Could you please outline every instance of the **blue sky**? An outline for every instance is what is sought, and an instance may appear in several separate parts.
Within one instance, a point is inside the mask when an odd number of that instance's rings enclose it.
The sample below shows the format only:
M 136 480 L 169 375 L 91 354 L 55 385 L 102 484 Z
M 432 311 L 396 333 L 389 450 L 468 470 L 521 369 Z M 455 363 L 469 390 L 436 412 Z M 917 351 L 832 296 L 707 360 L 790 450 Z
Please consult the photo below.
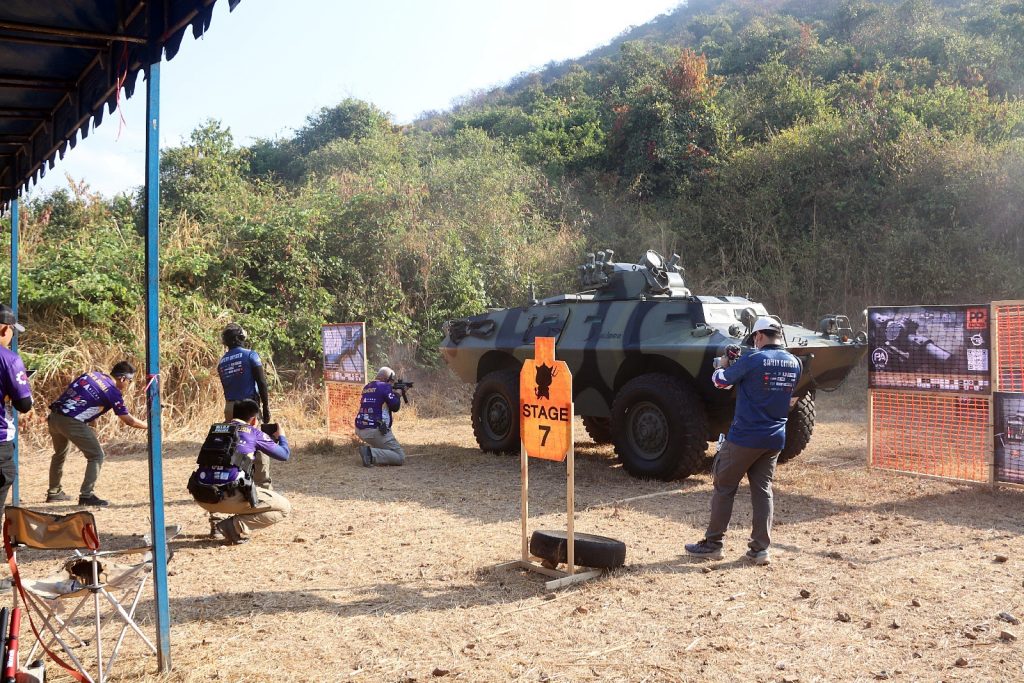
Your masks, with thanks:
M 289 137 L 310 113 L 350 97 L 364 99 L 391 113 L 397 123 L 407 123 L 424 111 L 446 109 L 461 97 L 500 84 L 521 73 L 585 53 L 612 40 L 630 26 L 642 24 L 680 5 L 679 0 L 395 0 L 387 3 L 315 0 L 245 0 L 230 14 L 225 0 L 216 3 L 211 31 L 197 42 L 188 33 L 176 58 L 161 67 L 161 146 L 178 146 L 195 126 L 208 118 L 218 119 L 231 129 L 238 144 L 248 144 L 255 138 Z M 145 89 L 141 83 L 134 97 L 121 105 L 125 125 L 112 115 L 29 192 L 31 197 L 67 185 L 66 176 L 87 183 L 91 189 L 109 195 L 143 183 Z

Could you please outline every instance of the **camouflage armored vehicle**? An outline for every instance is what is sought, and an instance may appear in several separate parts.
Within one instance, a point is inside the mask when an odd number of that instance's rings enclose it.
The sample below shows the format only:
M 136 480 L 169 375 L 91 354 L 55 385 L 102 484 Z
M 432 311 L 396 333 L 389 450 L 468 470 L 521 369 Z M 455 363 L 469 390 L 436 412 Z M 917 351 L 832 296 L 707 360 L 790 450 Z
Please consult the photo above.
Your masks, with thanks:
M 612 443 L 624 468 L 634 476 L 667 480 L 686 477 L 704 467 L 708 442 L 728 430 L 735 407 L 735 390 L 723 391 L 712 387 L 713 362 L 731 344 L 739 344 L 745 353 L 753 351 L 748 336 L 756 318 L 769 315 L 764 306 L 737 296 L 694 296 L 685 286 L 677 254 L 667 262 L 652 250 L 637 264 L 615 263 L 611 250 L 588 256 L 590 261 L 579 268 L 584 291 L 533 301 L 525 307 L 499 310 L 449 322 L 440 350 L 446 362 L 463 381 L 477 383 L 472 405 L 473 432 L 482 451 L 519 452 L 518 375 L 523 359 L 532 357 L 535 337 L 556 337 L 556 358 L 565 361 L 573 372 L 574 407 L 595 443 Z M 864 333 L 855 337 L 846 316 L 830 315 L 821 320 L 816 330 L 784 324 L 785 344 L 805 365 L 787 426 L 787 445 L 779 461 L 792 459 L 806 447 L 815 423 L 815 391 L 837 389 L 867 350 Z

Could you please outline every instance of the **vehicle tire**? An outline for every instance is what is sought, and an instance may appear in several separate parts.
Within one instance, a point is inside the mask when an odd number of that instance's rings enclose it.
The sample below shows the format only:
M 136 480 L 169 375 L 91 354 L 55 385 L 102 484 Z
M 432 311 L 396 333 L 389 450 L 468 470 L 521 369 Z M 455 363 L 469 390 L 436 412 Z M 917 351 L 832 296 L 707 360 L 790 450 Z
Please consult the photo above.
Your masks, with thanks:
M 700 471 L 704 464 L 707 447 L 707 420 L 704 406 L 695 391 L 683 381 L 670 375 L 659 373 L 650 373 L 635 378 L 622 387 L 613 401 L 611 424 L 616 453 L 628 473 L 639 478 L 665 480 L 682 479 Z
M 508 453 L 518 453 L 520 444 L 519 421 L 519 371 L 514 369 L 492 371 L 484 376 L 476 386 L 472 403 L 472 413 L 473 431 L 480 449 L 485 452 Z
M 588 434 L 594 443 L 599 445 L 611 443 L 613 439 L 612 440 L 611 422 L 610 418 L 585 416 L 581 419 Z
M 816 414 L 813 391 L 799 399 L 790 411 L 786 426 L 786 444 L 779 456 L 778 462 L 783 463 L 793 459 L 803 451 L 809 443 L 814 429 Z
M 626 545 L 620 541 L 606 537 L 582 533 L 574 533 L 574 561 L 577 566 L 609 569 L 623 566 L 626 554 Z M 548 530 L 537 530 L 531 536 L 529 548 L 531 554 L 544 560 L 549 564 L 555 565 L 567 562 L 567 535 L 566 531 Z

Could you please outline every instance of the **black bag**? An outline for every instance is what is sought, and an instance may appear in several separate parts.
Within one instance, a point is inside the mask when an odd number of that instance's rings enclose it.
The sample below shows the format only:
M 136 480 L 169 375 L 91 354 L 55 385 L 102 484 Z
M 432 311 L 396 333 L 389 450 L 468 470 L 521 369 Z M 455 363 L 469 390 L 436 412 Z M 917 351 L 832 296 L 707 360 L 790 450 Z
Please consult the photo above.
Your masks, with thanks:
M 188 482 L 187 488 L 189 492 L 197 502 L 209 504 L 217 504 L 223 499 L 224 493 L 220 487 L 206 484 L 199 481 L 199 470 L 192 473 Z
M 219 423 L 212 425 L 206 439 L 202 445 L 196 463 L 202 467 L 229 467 L 237 463 L 233 463 L 235 452 L 239 439 L 237 431 L 241 423 L 232 422 L 228 423 Z

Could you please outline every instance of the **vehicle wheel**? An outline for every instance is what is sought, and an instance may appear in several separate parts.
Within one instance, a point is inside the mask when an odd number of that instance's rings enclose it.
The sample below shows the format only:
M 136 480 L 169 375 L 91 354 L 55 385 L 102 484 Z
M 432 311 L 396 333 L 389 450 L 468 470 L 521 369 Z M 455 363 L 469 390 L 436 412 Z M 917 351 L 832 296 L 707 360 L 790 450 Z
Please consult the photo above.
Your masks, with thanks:
M 651 373 L 634 378 L 619 391 L 613 402 L 611 424 L 615 450 L 626 471 L 635 477 L 668 480 L 685 478 L 701 470 L 707 448 L 707 420 L 703 404 L 692 388 L 681 380 L 667 374 Z
M 511 453 L 519 453 L 519 371 L 512 369 L 491 372 L 484 376 L 477 385 L 474 393 L 472 405 L 472 417 L 474 434 L 480 449 L 486 452 Z
M 589 436 L 596 445 L 612 443 L 611 418 L 594 417 L 586 416 L 582 418 L 583 424 Z
M 584 533 L 574 533 L 574 560 L 577 566 L 600 568 L 613 568 L 620 567 L 625 563 L 626 548 L 625 544 L 615 539 Z M 529 548 L 531 554 L 545 560 L 545 566 L 567 563 L 567 535 L 566 531 L 548 530 L 537 530 L 531 536 Z
M 816 414 L 813 392 L 800 398 L 790 411 L 786 426 L 786 444 L 779 456 L 778 462 L 783 463 L 793 459 L 803 451 L 809 443 L 814 429 Z

